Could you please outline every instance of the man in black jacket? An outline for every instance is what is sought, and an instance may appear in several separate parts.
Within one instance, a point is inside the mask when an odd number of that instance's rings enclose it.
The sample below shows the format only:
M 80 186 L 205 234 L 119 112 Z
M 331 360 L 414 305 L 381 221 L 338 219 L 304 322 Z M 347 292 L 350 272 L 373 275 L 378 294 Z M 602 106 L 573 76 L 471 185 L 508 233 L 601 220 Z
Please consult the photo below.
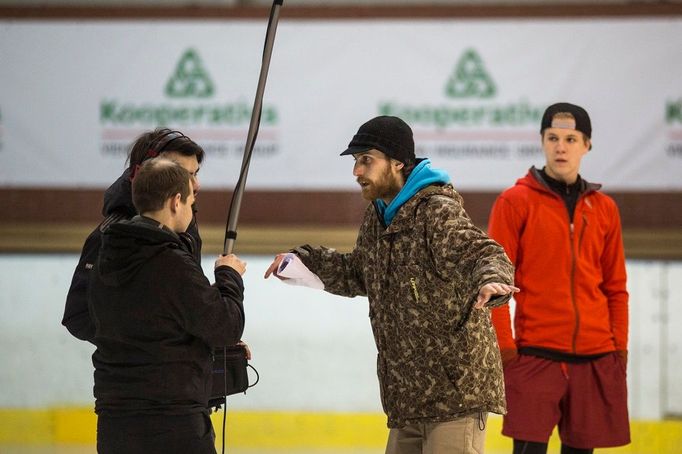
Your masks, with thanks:
M 96 410 L 98 417 L 97 445 L 99 453 L 215 453 L 213 429 L 208 414 L 207 403 L 211 390 L 212 348 L 236 344 L 242 335 L 244 324 L 242 275 L 246 264 L 234 255 L 220 256 L 215 263 L 215 285 L 211 286 L 188 246 L 180 237 L 192 221 L 193 188 L 191 174 L 175 162 L 159 158 L 147 161 L 137 170 L 132 185 L 132 200 L 140 215 L 112 225 L 102 233 L 102 246 L 90 280 L 88 303 L 95 333 L 91 340 L 97 348 L 92 357 L 94 367 Z
M 195 195 L 199 189 L 197 174 L 204 157 L 203 149 L 183 133 L 165 128 L 160 128 L 141 134 L 132 145 L 128 158 L 128 166 L 123 173 L 105 192 L 102 213 L 105 219 L 93 230 L 84 243 L 79 262 L 75 270 L 66 300 L 62 323 L 73 336 L 81 340 L 90 341 L 94 333 L 94 326 L 88 313 L 87 302 L 87 290 L 92 268 L 97 258 L 101 244 L 102 233 L 111 225 L 117 222 L 129 219 L 137 214 L 131 196 L 131 181 L 137 169 L 147 160 L 160 156 L 177 162 L 191 174 L 194 192 Z M 201 240 L 195 215 L 187 230 L 181 234 L 181 239 L 187 243 L 198 263 L 200 264 Z

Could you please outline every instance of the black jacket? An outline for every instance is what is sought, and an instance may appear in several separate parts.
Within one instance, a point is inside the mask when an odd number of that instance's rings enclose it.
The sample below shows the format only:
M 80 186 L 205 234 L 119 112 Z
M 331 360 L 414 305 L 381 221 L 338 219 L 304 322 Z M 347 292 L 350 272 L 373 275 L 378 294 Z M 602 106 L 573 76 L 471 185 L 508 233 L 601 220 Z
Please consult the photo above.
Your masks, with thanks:
M 79 261 L 72 278 L 72 282 L 67 295 L 62 323 L 72 335 L 79 339 L 90 341 L 94 334 L 94 325 L 88 313 L 87 290 L 92 268 L 97 260 L 102 240 L 102 233 L 111 225 L 122 220 L 130 219 L 137 214 L 132 199 L 130 169 L 127 169 L 105 192 L 102 213 L 105 218 L 99 226 L 91 232 L 84 243 Z M 200 262 L 202 244 L 195 216 L 186 233 L 180 237 L 192 252 L 198 263 Z
M 215 270 L 216 285 L 211 286 L 200 267 L 177 235 L 151 219 L 138 216 L 112 225 L 102 234 L 102 246 L 89 286 L 89 311 L 95 326 L 93 342 L 97 348 L 92 357 L 95 373 L 96 412 L 101 415 L 164 414 L 171 415 L 205 412 L 211 388 L 212 348 L 237 344 L 242 334 L 244 322 L 242 277 L 233 268 L 223 266 Z

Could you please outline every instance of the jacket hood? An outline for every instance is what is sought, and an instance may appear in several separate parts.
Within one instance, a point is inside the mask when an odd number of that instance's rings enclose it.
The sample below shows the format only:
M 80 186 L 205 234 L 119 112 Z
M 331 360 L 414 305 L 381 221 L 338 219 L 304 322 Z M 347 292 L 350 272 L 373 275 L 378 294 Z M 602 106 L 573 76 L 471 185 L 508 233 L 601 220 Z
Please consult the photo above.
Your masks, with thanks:
M 543 179 L 541 170 L 536 168 L 535 166 L 532 166 L 524 177 L 518 179 L 516 183 L 518 185 L 524 185 L 539 191 L 555 194 L 555 193 Z M 590 192 L 599 190 L 602 185 L 597 183 L 592 183 L 588 182 L 582 177 L 581 180 L 580 194 L 584 194 Z
M 132 202 L 131 170 L 127 168 L 123 173 L 105 192 L 102 213 L 105 218 L 115 212 L 120 212 L 125 213 L 128 217 L 132 217 L 137 213 Z
M 131 280 L 145 263 L 168 248 L 177 249 L 183 248 L 183 244 L 178 235 L 152 219 L 137 216 L 130 220 L 113 224 L 102 234 L 102 246 L 97 264 L 97 272 L 103 283 L 108 286 L 119 287 Z
M 446 184 L 450 183 L 450 177 L 444 170 L 431 168 L 431 163 L 429 159 L 422 159 L 412 171 L 400 192 L 396 196 L 388 205 L 383 200 L 379 199 L 374 201 L 378 213 L 383 220 L 384 226 L 389 226 L 399 209 L 420 190 L 425 187 L 434 184 Z
M 409 227 L 415 214 L 415 210 L 428 199 L 435 196 L 448 198 L 452 199 L 458 203 L 463 205 L 463 201 L 461 197 L 450 183 L 443 185 L 437 184 L 429 185 L 421 189 L 402 206 L 400 210 L 395 216 L 391 224 L 386 227 L 386 233 L 395 233 L 407 227 Z

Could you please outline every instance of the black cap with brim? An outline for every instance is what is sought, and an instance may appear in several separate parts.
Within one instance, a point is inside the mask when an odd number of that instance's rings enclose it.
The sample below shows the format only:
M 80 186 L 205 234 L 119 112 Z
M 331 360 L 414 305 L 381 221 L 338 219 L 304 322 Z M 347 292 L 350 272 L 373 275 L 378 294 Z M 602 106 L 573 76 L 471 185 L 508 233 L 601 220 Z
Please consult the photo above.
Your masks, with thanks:
M 376 146 L 371 146 L 367 145 L 369 146 L 356 146 L 350 147 L 341 153 L 340 156 L 349 155 L 353 155 L 353 154 L 365 152 L 375 148 L 378 149 Z
M 390 157 L 406 164 L 415 162 L 414 142 L 411 128 L 404 121 L 399 118 L 390 116 L 380 116 L 372 119 L 362 125 L 349 144 L 347 149 L 339 155 L 348 155 L 365 152 L 375 148 Z
M 587 138 L 591 138 L 592 130 L 590 118 L 586 110 L 580 106 L 569 103 L 562 102 L 551 105 L 544 112 L 541 122 L 541 127 L 540 132 L 543 133 L 545 129 L 553 127 L 553 120 L 555 115 L 561 113 L 567 113 L 572 115 L 575 121 L 575 130 L 582 132 Z

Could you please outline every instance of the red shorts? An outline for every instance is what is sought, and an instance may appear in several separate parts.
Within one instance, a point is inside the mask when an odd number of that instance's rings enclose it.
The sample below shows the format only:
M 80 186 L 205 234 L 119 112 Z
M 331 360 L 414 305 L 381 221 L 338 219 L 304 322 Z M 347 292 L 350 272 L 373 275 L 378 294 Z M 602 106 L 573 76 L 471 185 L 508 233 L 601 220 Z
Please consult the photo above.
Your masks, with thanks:
M 503 421 L 503 434 L 518 440 L 547 443 L 554 427 L 558 425 L 559 435 L 563 443 L 575 448 L 585 449 L 626 445 L 630 442 L 630 435 L 627 405 L 627 392 L 625 364 L 617 354 L 613 353 L 586 363 L 568 363 L 549 360 L 532 356 L 522 355 L 508 364 L 504 371 L 508 412 Z

